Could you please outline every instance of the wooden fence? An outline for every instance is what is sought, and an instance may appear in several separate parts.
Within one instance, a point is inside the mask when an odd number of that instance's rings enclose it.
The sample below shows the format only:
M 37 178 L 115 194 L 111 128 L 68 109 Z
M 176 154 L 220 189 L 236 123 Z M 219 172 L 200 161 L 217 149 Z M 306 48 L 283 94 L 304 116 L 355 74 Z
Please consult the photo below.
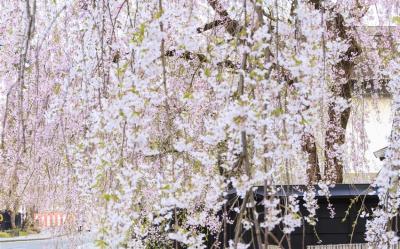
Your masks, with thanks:
M 65 224 L 71 223 L 75 220 L 75 216 L 71 214 L 69 214 L 62 212 L 40 212 L 35 214 L 34 215 L 34 220 L 39 228 L 58 227 L 62 226 Z
M 307 249 L 381 249 L 383 248 L 372 247 L 374 246 L 368 247 L 368 244 L 338 244 L 336 245 L 323 245 L 311 246 L 307 246 Z M 281 249 L 281 247 L 277 246 L 270 245 L 269 244 L 268 249 Z M 390 249 L 400 249 L 400 244 L 393 246 L 390 247 Z
M 368 246 L 368 244 L 339 244 L 337 245 L 327 245 L 311 246 L 307 246 L 307 249 L 383 249 L 372 246 Z M 396 249 L 400 249 L 400 244 L 389 247 L 385 247 L 385 248 Z
M 307 246 L 307 249 L 368 249 L 368 244 L 339 244 L 337 245 L 327 245 L 311 246 Z

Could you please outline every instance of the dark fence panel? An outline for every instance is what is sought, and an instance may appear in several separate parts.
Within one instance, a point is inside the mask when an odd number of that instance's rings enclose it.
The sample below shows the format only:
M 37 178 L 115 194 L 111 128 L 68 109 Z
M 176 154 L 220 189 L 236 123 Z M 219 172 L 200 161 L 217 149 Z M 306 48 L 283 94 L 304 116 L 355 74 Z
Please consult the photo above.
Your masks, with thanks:
M 279 224 L 271 233 L 280 241 L 283 248 L 300 249 L 305 249 L 311 246 L 316 246 L 337 244 L 339 246 L 330 248 L 339 248 L 344 244 L 352 244 L 365 243 L 365 230 L 366 218 L 360 217 L 360 209 L 369 212 L 378 205 L 378 197 L 373 192 L 369 185 L 363 184 L 350 185 L 348 184 L 339 184 L 330 190 L 331 197 L 328 199 L 324 196 L 316 195 L 319 207 L 316 214 L 318 221 L 315 227 L 311 226 L 303 219 L 302 226 L 297 228 L 294 232 L 289 235 L 283 233 L 283 224 Z M 297 194 L 300 205 L 300 214 L 304 217 L 309 214 L 305 207 L 302 193 L 305 189 L 305 186 L 283 186 L 283 190 L 274 195 L 280 198 L 282 204 L 284 204 L 286 197 L 292 194 Z M 220 246 L 230 240 L 234 240 L 236 221 L 225 225 L 225 231 L 218 235 L 217 238 L 208 238 L 208 249 L 219 243 Z M 233 211 L 233 208 L 239 208 L 243 200 L 238 200 L 233 190 L 228 195 L 228 213 L 229 220 L 237 221 L 237 212 Z M 261 224 L 264 220 L 264 208 L 262 204 L 263 198 L 263 190 L 260 186 L 253 196 L 257 202 L 256 209 L 259 215 L 258 220 Z M 250 249 L 255 249 L 262 248 L 255 239 L 254 230 L 242 231 L 242 242 L 247 243 L 251 243 Z M 335 211 L 335 215 L 332 219 L 328 207 L 330 203 Z M 277 244 L 275 239 L 269 238 L 268 243 L 272 245 Z M 263 234 L 261 243 L 265 243 Z M 397 232 L 397 225 L 392 228 Z M 224 248 L 222 247 L 213 247 L 216 248 Z
M 0 222 L 0 231 L 9 230 L 11 229 L 11 219 L 10 215 L 8 211 L 0 211 L 0 215 L 4 216 L 3 217 L 3 221 Z M 17 228 L 21 228 L 22 226 L 22 217 L 21 213 L 19 213 L 16 215 L 16 219 L 15 223 Z

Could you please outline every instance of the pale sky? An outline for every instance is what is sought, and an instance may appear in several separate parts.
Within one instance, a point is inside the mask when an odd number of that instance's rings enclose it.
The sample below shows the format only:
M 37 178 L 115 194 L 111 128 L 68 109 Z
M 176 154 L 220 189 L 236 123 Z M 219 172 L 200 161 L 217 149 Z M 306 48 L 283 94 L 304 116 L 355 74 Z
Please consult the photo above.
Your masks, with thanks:
M 370 172 L 378 172 L 382 166 L 382 162 L 374 156 L 374 152 L 387 146 L 388 144 L 388 139 L 391 132 L 392 123 L 391 102 L 391 98 L 382 98 L 377 100 L 373 100 L 370 98 L 364 98 L 362 102 L 358 103 L 358 106 L 353 109 L 358 109 L 351 112 L 351 114 L 346 132 L 346 144 L 349 149 L 348 161 L 347 165 L 350 172 L 358 172 L 362 169 L 367 170 L 368 167 Z M 363 122 L 364 124 L 367 141 L 363 139 L 358 139 L 362 132 L 356 125 L 357 122 Z M 362 165 L 362 163 L 353 159 L 364 155 L 368 165 Z M 354 146 L 352 142 L 366 142 L 364 151 L 361 145 Z M 360 113 L 359 115 L 355 115 L 355 112 Z M 362 118 L 361 113 L 364 113 Z

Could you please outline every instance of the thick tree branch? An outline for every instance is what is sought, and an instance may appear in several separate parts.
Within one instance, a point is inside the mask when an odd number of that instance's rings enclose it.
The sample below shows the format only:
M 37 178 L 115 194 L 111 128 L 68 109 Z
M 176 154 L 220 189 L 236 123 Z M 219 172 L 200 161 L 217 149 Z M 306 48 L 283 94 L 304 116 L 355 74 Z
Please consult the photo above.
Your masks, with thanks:
M 200 33 L 207 31 L 224 24 L 224 21 L 220 20 L 216 20 L 206 24 L 202 27 L 197 28 L 197 32 Z
M 168 57 L 180 56 L 178 57 L 187 60 L 193 60 L 197 58 L 200 62 L 207 62 L 207 59 L 205 55 L 199 53 L 195 53 L 188 51 L 184 51 L 183 53 L 179 53 L 174 49 L 172 50 L 168 50 L 163 54 Z
M 239 22 L 231 18 L 230 18 L 228 13 L 218 0 L 208 0 L 209 5 L 211 6 L 222 19 L 221 21 L 223 22 L 225 28 L 230 35 L 235 36 L 238 34 L 243 27 L 240 26 Z

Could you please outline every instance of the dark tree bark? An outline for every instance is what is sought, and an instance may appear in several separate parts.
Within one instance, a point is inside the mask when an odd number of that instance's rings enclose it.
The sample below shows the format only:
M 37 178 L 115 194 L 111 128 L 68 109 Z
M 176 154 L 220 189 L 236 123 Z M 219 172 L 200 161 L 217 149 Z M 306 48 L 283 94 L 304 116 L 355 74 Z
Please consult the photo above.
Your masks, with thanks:
M 337 112 L 337 106 L 336 102 L 330 102 L 328 108 L 328 123 L 325 138 L 325 172 L 326 180 L 332 181 L 336 183 L 343 183 L 343 160 L 341 156 L 342 154 L 341 148 L 345 142 L 345 137 L 346 129 L 350 114 L 350 107 L 348 107 L 340 113 Z M 351 97 L 350 82 L 348 82 L 340 87 L 340 92 L 335 93 L 335 96 L 339 96 L 349 101 Z
M 336 183 L 343 183 L 343 164 L 342 153 L 339 149 L 345 144 L 345 137 L 346 129 L 350 114 L 350 106 L 341 111 L 337 111 L 338 109 L 336 96 L 342 98 L 346 101 L 349 102 L 352 96 L 351 91 L 353 84 L 351 77 L 355 64 L 353 59 L 361 53 L 361 49 L 354 36 L 349 32 L 348 27 L 345 26 L 343 16 L 339 13 L 337 13 L 333 20 L 326 21 L 327 29 L 336 34 L 329 39 L 339 38 L 342 40 L 347 40 L 350 46 L 343 55 L 339 63 L 335 66 L 337 71 L 337 80 L 340 84 L 336 84 L 331 88 L 331 92 L 334 97 L 328 105 L 328 123 L 325 135 L 325 180 L 329 180 Z M 325 8 L 322 0 L 310 0 L 309 2 L 317 9 L 323 12 L 333 11 Z M 310 177 L 312 176 L 313 172 L 310 172 Z
M 11 229 L 16 229 L 16 212 L 13 210 L 9 210 L 10 220 Z
M 223 24 L 226 30 L 230 35 L 235 36 L 242 28 L 239 24 L 239 22 L 235 20 L 230 18 L 228 13 L 227 11 L 221 4 L 218 0 L 208 0 L 209 5 L 213 8 L 216 13 L 221 17 L 220 24 Z
M 302 150 L 307 153 L 308 165 L 308 167 L 306 171 L 307 177 L 307 183 L 310 184 L 316 184 L 321 178 L 320 170 L 318 160 L 317 150 L 314 136 L 310 133 L 307 132 L 303 135 L 302 140 L 303 144 L 302 146 Z
M 31 229 L 35 229 L 35 225 L 34 218 L 35 209 L 34 207 L 30 207 L 23 222 L 22 228 L 25 230 Z
M 326 179 L 338 183 L 343 183 L 343 163 L 341 148 L 345 142 L 345 137 L 346 129 L 350 114 L 350 106 L 340 112 L 337 103 L 337 99 L 333 98 L 331 102 L 328 105 L 328 122 L 325 140 L 325 171 Z M 335 97 L 339 97 L 349 102 L 352 96 L 353 81 L 351 78 L 355 64 L 353 59 L 361 53 L 361 49 L 356 40 L 349 32 L 348 28 L 344 24 L 344 20 L 342 14 L 337 14 L 333 21 L 327 23 L 327 28 L 335 31 L 338 38 L 349 41 L 349 47 L 342 57 L 340 62 L 336 65 L 337 77 L 339 84 L 335 84 L 331 89 L 333 96 Z M 340 85 L 340 81 L 345 82 Z

